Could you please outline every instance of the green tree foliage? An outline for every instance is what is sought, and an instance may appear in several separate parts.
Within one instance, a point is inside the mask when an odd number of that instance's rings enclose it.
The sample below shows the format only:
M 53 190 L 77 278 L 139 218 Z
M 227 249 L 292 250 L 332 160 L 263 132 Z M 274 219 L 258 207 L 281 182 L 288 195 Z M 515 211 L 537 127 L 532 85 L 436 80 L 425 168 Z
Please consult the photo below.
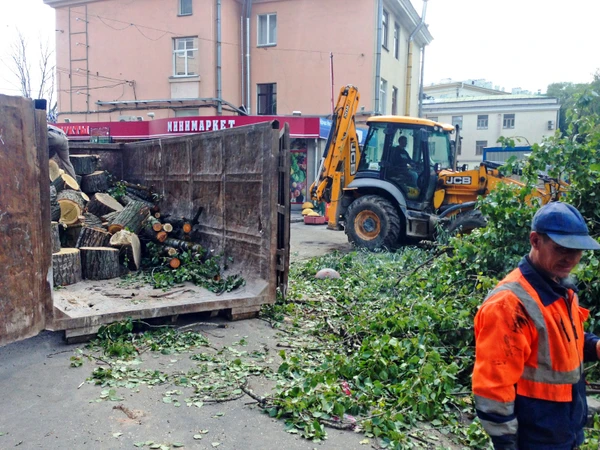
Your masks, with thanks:
M 572 110 L 578 102 L 585 104 L 589 111 L 593 111 L 597 113 L 600 111 L 600 99 L 597 94 L 600 94 L 600 71 L 597 71 L 594 75 L 592 83 L 577 83 L 565 82 L 553 83 L 548 86 L 546 96 L 557 97 L 561 106 L 559 121 L 559 127 L 562 134 L 566 133 L 571 122 L 571 118 L 567 116 L 567 111 Z
M 600 163 L 598 149 L 600 142 L 600 118 L 590 110 L 585 98 L 579 97 L 568 115 L 570 123 L 564 136 L 556 135 L 532 147 L 532 154 L 523 169 L 525 187 L 503 184 L 488 196 L 479 200 L 479 208 L 488 218 L 488 226 L 465 236 L 450 237 L 433 250 L 406 248 L 395 254 L 356 253 L 324 257 L 292 269 L 292 281 L 287 302 L 280 302 L 268 312 L 272 320 L 287 331 L 290 351 L 281 352 L 286 361 L 279 367 L 280 380 L 275 397 L 267 410 L 271 416 L 286 419 L 288 430 L 318 440 L 325 438 L 324 425 L 351 426 L 378 440 L 382 447 L 399 449 L 414 448 L 417 441 L 433 444 L 440 435 L 451 435 L 456 443 L 473 448 L 486 448 L 489 444 L 474 415 L 469 392 L 474 353 L 473 317 L 488 291 L 516 265 L 529 249 L 530 220 L 540 204 L 530 194 L 539 185 L 538 170 L 570 181 L 570 185 L 562 200 L 573 204 L 585 215 L 594 238 L 600 235 Z M 587 329 L 600 333 L 600 255 L 588 251 L 574 274 L 579 282 L 581 302 L 593 311 Z M 342 278 L 333 280 L 314 280 L 314 273 L 323 266 L 339 270 Z M 592 431 L 583 449 L 597 448 L 598 435 Z M 594 372 L 588 378 L 598 377 Z

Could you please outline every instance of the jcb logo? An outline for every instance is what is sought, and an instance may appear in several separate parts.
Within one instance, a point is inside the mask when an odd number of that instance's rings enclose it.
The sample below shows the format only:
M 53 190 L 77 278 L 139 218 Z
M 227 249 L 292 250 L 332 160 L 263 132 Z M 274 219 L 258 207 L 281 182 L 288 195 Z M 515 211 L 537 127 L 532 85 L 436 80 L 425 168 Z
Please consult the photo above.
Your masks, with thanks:
M 450 177 L 446 179 L 446 184 L 449 185 L 470 185 L 472 180 L 471 177 L 461 177 L 455 176 L 457 177 Z

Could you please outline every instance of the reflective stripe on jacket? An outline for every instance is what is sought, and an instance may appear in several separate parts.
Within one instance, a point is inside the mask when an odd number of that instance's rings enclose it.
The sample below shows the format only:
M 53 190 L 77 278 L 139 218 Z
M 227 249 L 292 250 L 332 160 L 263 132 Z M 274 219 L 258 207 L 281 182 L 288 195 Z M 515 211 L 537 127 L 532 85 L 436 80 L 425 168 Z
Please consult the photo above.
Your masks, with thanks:
M 497 448 L 516 448 L 516 441 L 533 443 L 522 448 L 570 448 L 581 443 L 586 413 L 585 390 L 583 383 L 584 322 L 589 314 L 587 310 L 579 307 L 577 296 L 573 290 L 565 290 L 567 298 L 556 297 L 542 299 L 530 281 L 539 282 L 534 271 L 525 259 L 519 268 L 510 273 L 486 298 L 475 318 L 476 360 L 473 375 L 473 389 L 476 409 L 482 424 Z M 522 269 L 533 274 L 524 276 Z M 551 410 L 552 418 L 545 417 Z

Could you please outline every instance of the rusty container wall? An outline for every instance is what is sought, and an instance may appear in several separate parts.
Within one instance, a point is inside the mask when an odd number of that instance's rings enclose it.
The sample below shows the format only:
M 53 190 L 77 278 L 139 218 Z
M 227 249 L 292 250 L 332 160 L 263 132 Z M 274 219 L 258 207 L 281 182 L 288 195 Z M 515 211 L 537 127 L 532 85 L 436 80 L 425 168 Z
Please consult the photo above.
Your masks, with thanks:
M 0 327 L 0 345 L 33 336 L 45 328 L 46 322 L 52 312 L 50 222 L 49 175 L 45 111 L 35 111 L 33 102 L 24 98 L 0 95 L 0 249 Z
M 108 143 L 95 143 L 71 141 L 69 143 L 69 150 L 71 155 L 86 154 L 91 154 L 98 155 L 100 159 L 99 167 L 107 171 L 117 180 L 126 179 L 123 173 L 122 156 L 122 148 L 123 144 L 115 143 L 114 144 Z
M 162 195 L 161 210 L 172 215 L 192 218 L 201 207 L 198 229 L 192 237 L 216 255 L 221 254 L 230 261 L 230 271 L 269 281 L 270 301 L 275 301 L 276 275 L 278 176 L 279 154 L 279 131 L 272 122 L 204 134 L 127 144 L 123 146 L 123 171 L 128 181 L 152 186 Z

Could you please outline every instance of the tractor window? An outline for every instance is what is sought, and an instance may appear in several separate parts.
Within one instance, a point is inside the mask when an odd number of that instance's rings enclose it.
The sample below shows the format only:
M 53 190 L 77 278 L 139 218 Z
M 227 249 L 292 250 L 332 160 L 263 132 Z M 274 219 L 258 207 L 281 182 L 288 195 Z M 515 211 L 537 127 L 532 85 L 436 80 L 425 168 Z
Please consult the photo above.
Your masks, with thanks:
M 386 138 L 386 126 L 372 126 L 369 130 L 363 148 L 359 170 L 380 171 L 380 163 L 382 159 Z
M 429 142 L 429 148 L 431 163 L 433 165 L 437 163 L 439 164 L 441 168 L 452 168 L 452 163 L 451 152 L 449 135 L 445 132 L 440 130 L 438 131 L 434 131 L 430 133 Z

